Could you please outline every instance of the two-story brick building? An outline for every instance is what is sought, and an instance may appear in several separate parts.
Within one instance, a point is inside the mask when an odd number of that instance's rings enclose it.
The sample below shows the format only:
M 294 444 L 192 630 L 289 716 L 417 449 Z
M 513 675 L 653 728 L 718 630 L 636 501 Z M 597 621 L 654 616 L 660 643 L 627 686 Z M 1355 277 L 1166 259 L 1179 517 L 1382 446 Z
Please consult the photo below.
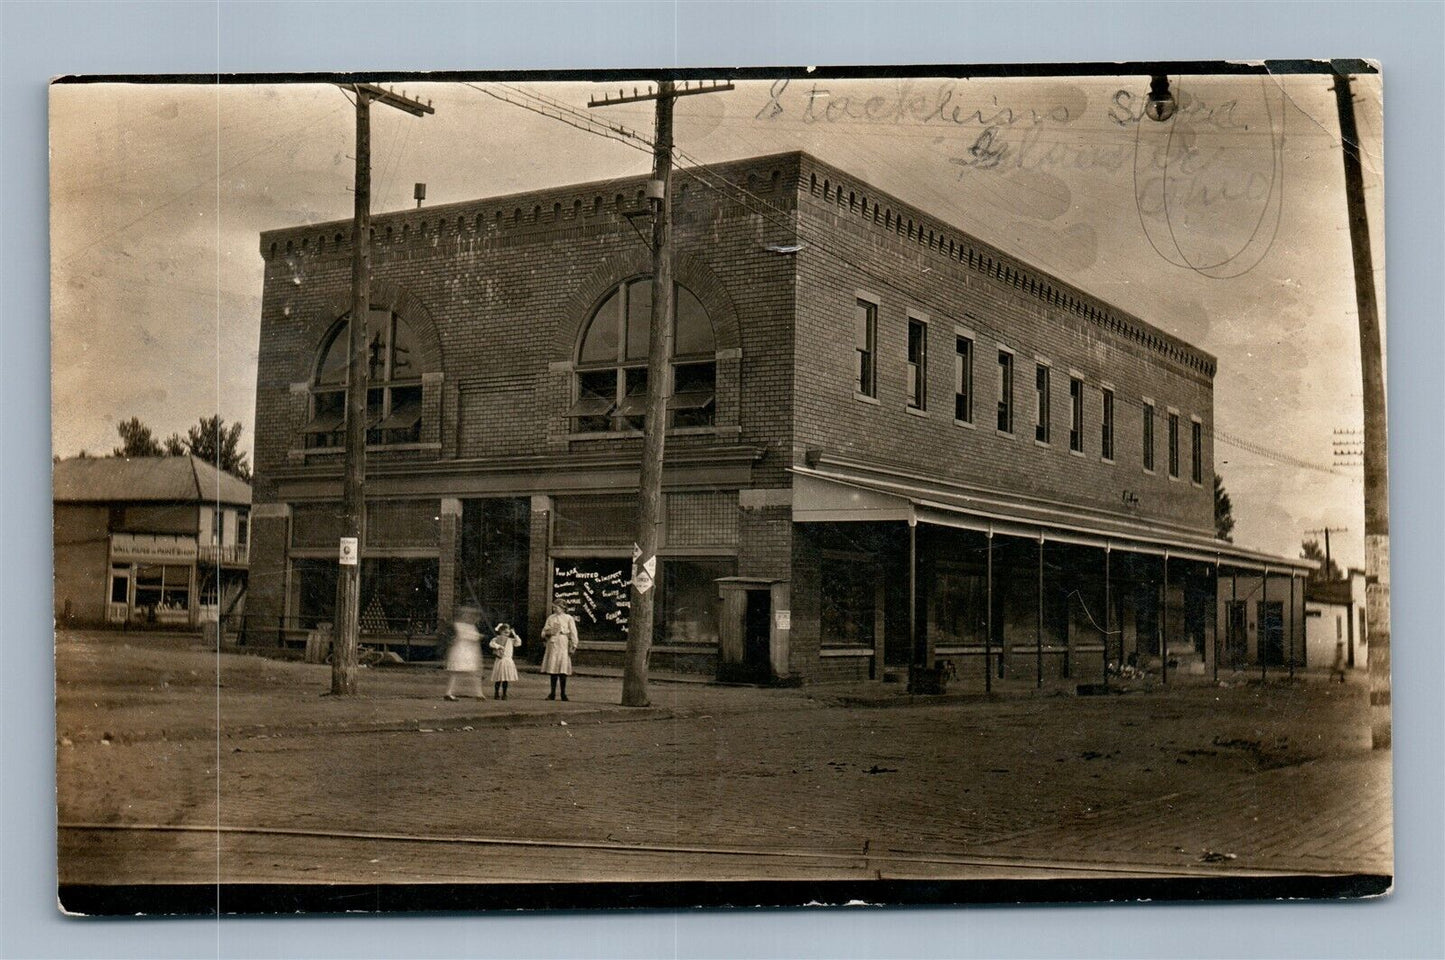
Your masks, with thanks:
M 53 467 L 55 577 L 55 612 L 58 623 L 191 627 L 237 611 L 245 594 L 249 549 L 250 486 L 195 456 L 80 458 L 58 460 Z
M 813 680 L 871 677 L 948 658 L 964 679 L 1005 674 L 1099 676 L 1105 663 L 1158 662 L 1162 642 L 1175 662 L 1216 663 L 1219 576 L 1238 569 L 1267 574 L 1293 597 L 1301 563 L 1237 548 L 1213 538 L 1212 356 L 816 159 L 797 151 L 680 172 L 675 181 L 676 317 L 654 662 L 745 675 Z M 551 597 L 567 599 L 582 621 L 583 659 L 616 656 L 625 642 L 630 555 L 635 526 L 651 286 L 649 253 L 629 219 L 645 209 L 642 176 L 381 215 L 373 219 L 368 464 L 362 607 L 363 634 L 421 636 L 465 598 L 536 633 Z M 267 232 L 257 394 L 256 491 L 250 608 L 256 623 L 286 639 L 333 615 L 339 512 L 346 316 L 350 300 L 350 223 L 335 222 Z M 1293 599 L 1287 629 L 1299 633 Z

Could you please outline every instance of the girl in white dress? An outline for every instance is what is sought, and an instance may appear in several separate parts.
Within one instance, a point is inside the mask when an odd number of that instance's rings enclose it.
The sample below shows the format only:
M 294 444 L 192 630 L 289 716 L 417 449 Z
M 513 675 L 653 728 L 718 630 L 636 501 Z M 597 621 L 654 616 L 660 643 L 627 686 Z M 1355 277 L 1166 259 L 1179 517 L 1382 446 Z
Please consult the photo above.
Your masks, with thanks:
M 464 606 L 459 608 L 453 626 L 453 637 L 447 651 L 445 667 L 448 674 L 448 683 L 445 699 L 449 701 L 457 701 L 456 688 L 465 677 L 476 699 L 484 699 L 480 674 L 482 668 L 481 637 L 476 625 L 481 613 L 476 607 Z
M 549 675 L 551 689 L 546 699 L 551 700 L 557 699 L 558 686 L 560 681 L 561 701 L 568 701 L 566 687 L 567 677 L 572 671 L 571 655 L 578 649 L 579 639 L 575 620 L 560 601 L 552 603 L 552 612 L 546 620 L 542 633 L 545 646 L 541 672 Z
M 490 641 L 489 645 L 495 657 L 491 678 L 494 685 L 494 699 L 504 700 L 508 698 L 508 683 L 519 679 L 513 657 L 513 649 L 521 646 L 521 639 L 508 624 L 502 623 L 497 628 L 496 634 Z

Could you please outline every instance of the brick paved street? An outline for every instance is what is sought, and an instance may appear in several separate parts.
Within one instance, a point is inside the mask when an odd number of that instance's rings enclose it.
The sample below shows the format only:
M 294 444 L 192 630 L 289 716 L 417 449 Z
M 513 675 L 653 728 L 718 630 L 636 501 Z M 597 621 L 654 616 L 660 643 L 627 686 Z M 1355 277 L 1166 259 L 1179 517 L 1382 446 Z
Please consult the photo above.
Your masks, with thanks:
M 366 671 L 361 699 L 324 698 L 329 668 L 206 651 L 185 640 L 63 635 L 57 647 L 61 880 L 66 882 L 423 881 L 829 877 L 1022 877 L 1055 875 L 1390 872 L 1389 762 L 1368 750 L 1366 689 L 1308 679 L 1292 684 L 1213 686 L 1202 681 L 1111 697 L 1011 694 L 911 703 L 855 688 L 770 690 L 658 681 L 650 710 L 622 710 L 616 678 L 575 676 L 569 704 L 546 702 L 544 679 L 525 673 L 507 702 L 443 702 L 438 671 L 411 667 Z

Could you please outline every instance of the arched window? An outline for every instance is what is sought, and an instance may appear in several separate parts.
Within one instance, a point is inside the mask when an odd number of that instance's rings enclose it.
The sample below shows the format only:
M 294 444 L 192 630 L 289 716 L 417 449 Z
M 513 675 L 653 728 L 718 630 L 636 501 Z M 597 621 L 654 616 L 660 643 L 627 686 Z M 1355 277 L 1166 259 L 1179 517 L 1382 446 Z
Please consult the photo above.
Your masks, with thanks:
M 372 309 L 369 316 L 367 356 L 368 368 L 367 445 L 419 442 L 422 402 L 421 367 L 412 331 L 402 319 L 389 311 Z M 312 417 L 304 429 L 306 447 L 312 449 L 344 446 L 349 343 L 349 322 L 344 316 L 323 342 L 312 383 Z
M 649 276 L 623 282 L 607 294 L 585 328 L 577 355 L 577 401 L 569 411 L 578 432 L 641 430 L 644 422 L 648 374 L 647 368 L 653 284 Z M 692 291 L 676 284 L 672 366 L 674 383 L 669 405 L 669 425 L 675 427 L 711 426 L 714 421 L 716 371 L 714 334 L 710 318 Z

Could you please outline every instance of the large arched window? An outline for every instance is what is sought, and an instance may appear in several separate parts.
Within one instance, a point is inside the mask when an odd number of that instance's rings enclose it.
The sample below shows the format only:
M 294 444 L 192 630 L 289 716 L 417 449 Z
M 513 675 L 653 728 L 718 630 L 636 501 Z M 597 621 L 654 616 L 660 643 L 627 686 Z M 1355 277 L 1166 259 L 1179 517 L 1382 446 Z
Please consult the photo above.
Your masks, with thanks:
M 368 325 L 368 371 L 367 444 L 374 445 L 415 442 L 419 440 L 422 403 L 421 370 L 414 339 L 406 323 L 390 311 L 372 309 Z M 342 317 L 322 343 L 312 387 L 312 417 L 304 429 L 306 448 L 342 447 L 344 443 L 349 341 L 349 322 Z
M 577 356 L 577 401 L 569 411 L 579 432 L 640 430 L 643 425 L 646 403 L 652 298 L 652 279 L 646 276 L 618 284 L 602 302 L 586 325 Z M 669 402 L 669 422 L 672 427 L 709 426 L 714 422 L 716 367 L 714 334 L 710 318 L 694 294 L 679 284 L 675 288 L 673 355 L 673 394 Z

